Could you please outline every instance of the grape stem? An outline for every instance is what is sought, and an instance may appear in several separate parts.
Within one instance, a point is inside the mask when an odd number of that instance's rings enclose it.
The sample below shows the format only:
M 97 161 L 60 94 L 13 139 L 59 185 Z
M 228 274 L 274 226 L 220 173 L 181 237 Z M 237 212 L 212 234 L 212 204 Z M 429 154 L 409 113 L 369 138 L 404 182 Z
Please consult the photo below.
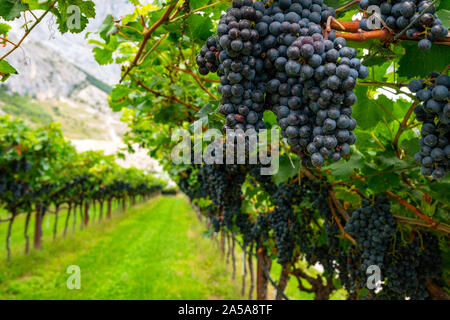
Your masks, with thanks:
M 360 0 L 354 0 L 349 3 L 341 7 L 336 9 L 335 12 L 339 12 L 344 10 L 354 5 L 355 4 L 360 3 Z
M 417 105 L 417 102 L 414 102 L 410 107 L 404 117 L 400 125 L 393 142 L 392 143 L 393 147 L 394 147 L 397 158 L 401 159 L 401 155 L 399 151 L 399 148 L 398 143 L 401 136 L 406 129 L 408 124 L 408 121 L 412 114 L 414 109 Z
M 436 4 L 438 0 L 435 0 L 424 9 L 413 21 L 402 30 L 394 37 L 394 41 L 398 40 L 407 30 L 411 27 L 426 13 L 432 8 L 434 4 Z
M 335 211 L 335 209 L 332 203 L 331 197 L 328 197 L 328 204 L 334 219 L 338 225 L 339 228 L 345 237 L 351 241 L 354 245 L 357 245 L 355 239 L 346 232 L 345 231 Z
M 3 37 L 0 37 L 0 41 L 1 40 L 5 42 L 7 42 L 11 44 L 16 47 L 17 47 L 17 44 L 16 44 L 8 39 Z
M 124 73 L 121 78 L 119 83 L 122 83 L 131 70 L 137 65 L 143 53 L 152 34 L 156 29 L 170 18 L 171 13 L 176 6 L 178 2 L 178 0 L 173 4 L 169 5 L 164 13 L 159 20 L 154 23 L 148 30 L 146 28 L 144 23 L 144 32 L 143 30 L 144 37 L 140 45 L 137 53 L 134 59 Z
M 346 220 L 344 221 L 348 221 L 351 218 L 343 207 L 341 203 L 336 197 L 335 192 L 331 191 L 328 191 L 329 196 L 332 200 L 336 207 L 338 211 L 343 217 Z
M 146 90 L 154 94 L 155 96 L 159 97 L 163 97 L 173 102 L 179 103 L 185 106 L 189 109 L 191 109 L 198 112 L 200 109 L 181 100 L 175 97 L 166 95 L 153 90 L 144 84 L 139 80 L 138 82 L 137 80 L 137 84 Z
M 412 212 L 419 218 L 429 223 L 430 223 L 430 228 L 446 236 L 447 237 L 449 237 L 450 229 L 450 227 L 443 224 L 439 222 L 434 220 L 428 216 L 426 215 L 419 209 L 410 204 L 405 200 L 401 197 L 395 194 L 390 191 L 384 191 L 385 194 L 407 208 Z M 442 226 L 444 228 L 437 229 L 438 226 Z M 444 231 L 446 233 L 440 232 L 440 231 L 440 229 Z
M 217 101 L 219 100 L 216 96 L 209 91 L 201 82 L 201 80 L 198 75 L 197 75 L 193 72 L 187 69 L 183 69 L 176 66 L 170 66 L 168 67 L 188 74 L 191 75 L 198 84 L 202 90 L 206 92 L 211 98 Z
M 343 37 L 344 39 L 359 42 L 363 42 L 369 40 L 374 40 L 376 39 L 387 42 L 392 42 L 393 38 L 392 34 L 386 29 L 381 29 L 383 30 L 365 31 L 366 32 L 350 33 L 336 32 L 336 36 L 339 37 Z
M 432 225 L 420 219 L 411 218 L 398 215 L 393 215 L 394 219 L 398 222 L 405 224 L 407 224 L 424 227 L 426 228 L 430 228 L 433 226 Z M 441 224 L 437 226 L 436 225 L 436 229 L 445 233 L 447 233 L 450 231 L 450 227 L 446 225 Z
M 56 4 L 57 2 L 56 0 L 50 3 L 48 8 L 34 23 L 31 27 L 27 29 L 25 33 L 22 37 L 17 44 L 15 44 L 13 48 L 0 58 L 0 61 L 4 60 L 7 57 L 11 54 L 18 48 L 20 47 L 23 42 L 28 36 L 31 32 L 43 19 L 53 8 Z
M 336 37 L 342 37 L 348 40 L 359 42 L 363 42 L 369 40 L 373 40 L 377 39 L 381 41 L 387 42 L 398 41 L 396 40 L 405 41 L 417 41 L 419 40 L 411 39 L 407 38 L 402 32 L 401 36 L 400 33 L 394 37 L 389 30 L 385 29 L 368 31 L 362 31 L 360 28 L 360 20 L 354 21 L 339 21 L 339 24 L 335 22 L 331 22 L 331 28 L 342 31 L 347 31 L 345 32 L 336 32 Z M 450 45 L 450 37 L 448 36 L 438 41 L 433 42 L 436 44 L 446 45 Z M 340 27 L 341 24 L 344 28 Z

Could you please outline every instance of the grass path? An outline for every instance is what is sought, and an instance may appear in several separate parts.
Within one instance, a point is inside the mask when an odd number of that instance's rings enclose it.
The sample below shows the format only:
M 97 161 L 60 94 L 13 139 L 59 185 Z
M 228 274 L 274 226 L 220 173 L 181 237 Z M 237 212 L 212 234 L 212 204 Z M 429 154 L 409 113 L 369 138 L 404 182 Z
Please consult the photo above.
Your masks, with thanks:
M 28 257 L 14 251 L 11 263 L 7 263 L 4 258 L 0 258 L 0 299 L 212 299 L 241 299 L 238 281 L 232 282 L 229 268 L 220 261 L 220 254 L 211 240 L 202 236 L 204 228 L 196 219 L 188 202 L 183 197 L 158 197 L 116 216 L 110 221 L 94 225 L 49 245 L 40 252 L 33 251 Z M 66 283 L 69 276 L 66 272 L 69 265 L 78 265 L 81 270 L 81 290 L 68 290 Z

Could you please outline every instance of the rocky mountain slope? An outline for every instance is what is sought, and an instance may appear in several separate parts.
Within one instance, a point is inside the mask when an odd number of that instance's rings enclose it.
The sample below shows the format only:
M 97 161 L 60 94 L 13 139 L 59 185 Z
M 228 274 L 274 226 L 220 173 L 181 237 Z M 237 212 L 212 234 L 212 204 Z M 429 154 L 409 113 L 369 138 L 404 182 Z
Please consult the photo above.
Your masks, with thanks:
M 48 17 L 37 26 L 18 50 L 8 57 L 8 61 L 18 70 L 19 74 L 10 77 L 6 83 L 0 85 L 0 90 L 11 96 L 0 95 L 0 114 L 8 113 L 15 117 L 24 119 L 34 125 L 42 125 L 50 122 L 60 122 L 65 135 L 73 141 L 79 151 L 103 149 L 107 154 L 112 154 L 124 147 L 120 140 L 126 129 L 126 125 L 120 122 L 120 114 L 112 112 L 107 103 L 107 95 L 120 76 L 120 70 L 117 65 L 99 66 L 93 57 L 92 48 L 87 42 L 86 34 L 97 30 L 107 14 L 111 13 L 116 17 L 131 12 L 134 6 L 127 0 L 95 0 L 97 13 L 96 18 L 91 20 L 86 30 L 79 34 L 70 34 L 60 35 L 53 17 Z M 162 171 L 153 159 L 149 158 L 144 150 L 139 150 L 136 154 L 128 155 L 125 161 L 120 160 L 120 164 L 126 167 L 131 165 L 151 171 Z M 10 37 L 13 41 L 19 39 L 23 33 L 23 20 L 19 19 L 14 22 Z M 1 55 L 8 48 L 0 48 Z

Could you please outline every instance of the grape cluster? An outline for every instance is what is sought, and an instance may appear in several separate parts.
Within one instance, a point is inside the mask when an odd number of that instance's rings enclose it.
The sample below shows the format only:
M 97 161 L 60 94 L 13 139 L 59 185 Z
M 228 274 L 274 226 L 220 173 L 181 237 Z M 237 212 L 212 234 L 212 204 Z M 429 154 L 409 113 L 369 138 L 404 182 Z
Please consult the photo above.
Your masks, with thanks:
M 270 222 L 268 219 L 268 213 L 259 213 L 257 216 L 256 220 L 251 231 L 251 238 L 257 243 L 257 247 L 262 247 L 264 242 L 268 239 L 269 239 L 270 226 Z
M 205 46 L 201 49 L 200 53 L 196 58 L 197 65 L 199 66 L 199 73 L 202 75 L 206 75 L 211 72 L 214 73 L 218 71 L 219 65 L 218 60 L 216 56 L 217 49 L 217 45 L 216 38 L 210 37 L 207 41 Z
M 244 130 L 253 129 L 257 131 L 265 127 L 262 117 L 264 109 L 264 80 L 258 70 L 261 70 L 262 61 L 259 57 L 263 51 L 259 40 L 259 34 L 253 27 L 263 14 L 265 8 L 263 3 L 249 0 L 234 0 L 232 6 L 228 8 L 226 13 L 221 16 L 217 30 L 217 36 L 209 38 L 196 59 L 201 74 L 205 75 L 209 72 L 216 72 L 220 77 L 220 84 L 217 89 L 221 95 L 219 111 L 226 116 L 226 122 L 223 129 L 239 129 Z
M 426 288 L 426 282 L 430 279 L 439 281 L 442 276 L 442 264 L 438 240 L 436 236 L 429 232 L 416 235 L 413 241 L 405 244 L 400 241 L 400 234 L 397 234 L 397 241 L 393 241 L 389 249 L 393 254 L 387 255 L 385 261 L 385 275 L 386 279 L 384 288 L 380 295 L 382 297 L 392 299 L 418 299 L 422 300 L 428 298 L 429 294 Z
M 295 237 L 295 229 L 296 221 L 292 206 L 292 201 L 295 196 L 296 190 L 296 186 L 284 184 L 283 183 L 278 186 L 278 190 L 272 197 L 275 207 L 273 211 L 269 213 L 268 218 L 271 224 L 277 246 L 277 251 L 278 263 L 284 265 L 292 260 L 293 256 L 293 252 L 296 244 Z
M 231 229 L 235 223 L 244 234 L 250 234 L 251 228 L 248 216 L 241 212 L 242 200 L 242 188 L 246 175 L 244 166 L 220 164 L 204 164 L 198 169 L 197 177 L 199 184 L 199 189 L 201 189 L 201 193 L 197 192 L 196 196 L 210 199 L 222 215 L 220 218 L 220 227 L 224 227 Z M 217 220 L 214 223 L 219 224 Z
M 285 64 L 286 79 L 273 79 L 268 83 L 267 91 L 275 94 L 269 98 L 276 103 L 271 109 L 277 114 L 278 121 L 283 136 L 287 138 L 292 151 L 302 156 L 304 166 L 322 167 L 327 159 L 335 162 L 350 153 L 350 146 L 356 142 L 356 135 L 352 132 L 356 127 L 356 120 L 351 117 L 352 113 L 351 107 L 356 101 L 356 97 L 353 92 L 357 78 L 365 78 L 368 74 L 368 69 L 361 64 L 360 60 L 356 58 L 357 53 L 355 49 L 347 47 L 345 39 L 332 37 L 326 41 L 320 33 L 314 33 L 317 25 L 310 23 L 308 33 L 313 35 L 301 36 L 287 48 L 287 60 Z
M 414 23 L 410 28 L 406 30 L 406 36 L 410 39 L 422 39 L 417 43 L 420 50 L 429 50 L 434 42 L 447 36 L 448 32 L 447 28 L 442 25 L 442 22 L 435 13 L 436 9 L 431 0 L 392 0 L 388 1 L 376 0 L 361 0 L 360 5 L 360 9 L 367 10 L 372 5 L 377 5 L 380 9 L 380 16 L 374 19 L 382 19 L 380 23 L 384 22 L 389 28 L 396 30 L 403 30 L 409 26 L 413 21 Z M 367 31 L 370 31 L 370 24 L 367 18 L 363 18 L 360 23 L 360 28 Z M 427 10 L 423 15 L 420 14 Z
M 16 207 L 19 203 L 24 202 L 24 197 L 28 196 L 28 198 L 32 196 L 31 188 L 30 184 L 20 179 L 21 175 L 28 172 L 32 167 L 32 163 L 24 157 L 9 162 L 0 170 L 6 170 L 3 172 L 7 173 L 0 178 L 0 200 L 3 200 L 7 205 L 8 209 Z
M 214 164 L 210 165 L 206 164 L 199 168 L 198 175 L 198 181 L 200 184 L 201 188 L 205 190 L 205 194 L 207 194 L 212 202 L 218 207 L 223 207 L 225 204 L 225 199 L 224 194 L 227 188 L 227 176 L 225 170 L 219 165 Z
M 253 129 L 257 131 L 264 128 L 263 111 L 270 109 L 275 113 L 283 136 L 291 147 L 292 152 L 300 155 L 307 166 L 322 167 L 326 160 L 337 161 L 350 153 L 350 146 L 356 142 L 356 136 L 352 131 L 356 126 L 351 107 L 357 101 L 353 91 L 357 78 L 365 78 L 369 72 L 357 57 L 357 51 L 346 46 L 345 39 L 336 37 L 333 31 L 326 40 L 322 34 L 321 23 L 326 22 L 329 17 L 335 15 L 334 9 L 325 5 L 322 0 L 284 0 L 268 2 L 258 2 L 235 0 L 233 4 L 221 18 L 217 30 L 217 37 L 208 39 L 197 59 L 200 73 L 205 74 L 216 69 L 220 79 L 219 91 L 222 97 L 219 109 L 226 117 L 225 129 Z
M 353 212 L 350 219 L 345 226 L 344 230 L 355 238 L 361 253 L 362 262 L 360 266 L 360 270 L 365 272 L 370 265 L 377 265 L 382 270 L 385 253 L 391 239 L 395 233 L 396 224 L 390 211 L 390 204 L 384 197 L 375 197 L 371 200 L 364 199 L 362 202 L 362 207 Z
M 408 84 L 408 88 L 415 94 L 417 99 L 421 101 L 421 104 L 416 106 L 414 110 L 417 120 L 423 123 L 421 130 L 421 138 L 419 142 L 421 148 L 419 152 L 415 154 L 414 158 L 421 165 L 421 172 L 424 176 L 428 176 L 432 175 L 434 179 L 440 179 L 444 178 L 450 167 L 450 147 L 449 143 L 450 135 L 450 76 L 433 72 L 428 80 L 413 80 Z
M 331 185 L 324 179 L 312 180 L 304 176 L 300 185 L 289 182 L 276 186 L 269 176 L 260 175 L 261 165 L 239 166 L 216 165 L 190 173 L 198 176 L 199 187 L 206 194 L 211 196 L 212 188 L 219 183 L 224 184 L 224 198 L 219 200 L 220 208 L 210 207 L 207 213 L 216 233 L 223 228 L 238 230 L 246 245 L 256 243 L 258 247 L 264 247 L 267 239 L 274 238 L 279 263 L 283 265 L 290 262 L 300 254 L 312 265 L 319 263 L 324 267 L 324 275 L 328 280 L 337 275 L 351 297 L 366 285 L 367 279 L 366 271 L 368 266 L 373 265 L 380 267 L 384 281 L 382 290 L 378 292 L 371 291 L 362 299 L 427 299 L 426 283 L 431 280 L 438 285 L 442 285 L 442 264 L 438 238 L 431 233 L 418 231 L 411 242 L 406 242 L 403 235 L 398 231 L 390 210 L 390 204 L 384 197 L 376 196 L 368 200 L 363 200 L 361 208 L 354 211 L 344 230 L 356 239 L 357 246 L 353 246 L 341 239 L 342 233 L 331 212 L 328 200 Z M 255 220 L 241 210 L 242 199 L 241 186 L 248 172 L 253 187 L 263 187 L 270 197 L 274 209 L 269 212 L 258 213 Z M 321 225 L 321 233 L 319 242 L 311 226 L 319 221 Z M 219 175 L 213 171 L 221 171 L 226 173 Z M 219 182 L 219 178 L 230 182 Z M 204 179 L 216 175 L 217 178 Z M 222 213 L 216 217 L 216 212 Z

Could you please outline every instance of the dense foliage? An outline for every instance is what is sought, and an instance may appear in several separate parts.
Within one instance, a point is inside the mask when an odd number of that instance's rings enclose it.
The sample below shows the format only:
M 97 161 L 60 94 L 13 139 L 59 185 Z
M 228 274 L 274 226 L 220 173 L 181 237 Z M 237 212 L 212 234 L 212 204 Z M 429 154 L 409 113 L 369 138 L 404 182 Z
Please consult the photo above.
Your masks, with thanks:
M 111 204 L 112 200 L 123 201 L 130 198 L 134 204 L 136 197 L 147 197 L 163 188 L 164 183 L 141 171 L 133 168 L 125 169 L 118 166 L 115 162 L 114 156 L 106 156 L 101 152 L 87 152 L 78 154 L 72 144 L 66 141 L 62 135 L 60 128 L 56 125 L 33 130 L 28 127 L 21 121 L 12 120 L 8 117 L 0 117 L 0 208 L 4 208 L 8 213 L 0 217 L 3 222 L 9 222 L 10 231 L 14 221 L 19 214 L 25 214 L 28 222 L 32 212 L 36 212 L 35 230 L 41 230 L 42 220 L 50 208 L 55 208 L 56 216 L 63 205 L 68 205 L 64 235 L 67 231 L 69 220 L 72 214 L 73 223 L 76 223 L 76 209 L 80 208 L 83 226 L 87 225 L 92 215 L 89 210 L 89 205 L 98 202 L 102 211 L 104 202 L 108 205 L 107 212 L 109 218 L 111 214 Z M 42 234 L 34 238 L 34 247 L 39 248 Z M 8 232 L 7 247 L 9 255 L 9 234 Z
M 430 73 L 448 74 L 449 39 L 440 25 L 448 28 L 449 1 L 403 1 L 417 4 L 412 17 L 410 9 L 384 5 L 382 20 L 392 24 L 379 30 L 365 30 L 364 22 L 370 14 L 365 6 L 387 1 L 301 0 L 260 1 L 175 0 L 146 6 L 134 1 L 136 8 L 132 13 L 121 16 L 107 15 L 97 35 L 91 37 L 95 57 L 100 64 L 116 63 L 122 65 L 122 78 L 109 97 L 112 110 L 123 112 L 123 119 L 131 127 L 124 140 L 131 146 L 137 142 L 159 161 L 209 220 L 211 231 L 241 241 L 248 253 L 258 257 L 258 267 L 269 269 L 273 261 L 281 264 L 283 270 L 277 287 L 282 291 L 286 278 L 295 277 L 300 290 L 315 293 L 315 299 L 328 299 L 335 290 L 344 289 L 350 299 L 401 299 L 448 298 L 449 252 L 449 176 L 445 175 L 448 164 L 438 149 L 446 153 L 445 133 L 434 131 L 447 115 L 445 95 L 440 83 L 434 83 Z M 174 164 L 171 157 L 172 148 L 179 142 L 170 138 L 181 127 L 194 136 L 192 122 L 202 120 L 203 130 L 214 128 L 269 129 L 279 125 L 282 137 L 278 172 L 273 176 L 261 176 L 256 165 L 194 164 Z M 367 289 L 367 266 L 376 263 L 382 273 L 382 291 Z M 323 267 L 324 273 L 314 276 L 310 269 L 318 263 Z M 433 94 L 422 98 L 414 95 L 416 88 Z M 263 281 L 259 281 L 258 298 L 265 298 Z M 407 89 L 411 80 L 421 80 L 414 85 Z M 422 14 L 418 25 L 413 16 Z M 425 7 L 434 7 L 429 16 Z

